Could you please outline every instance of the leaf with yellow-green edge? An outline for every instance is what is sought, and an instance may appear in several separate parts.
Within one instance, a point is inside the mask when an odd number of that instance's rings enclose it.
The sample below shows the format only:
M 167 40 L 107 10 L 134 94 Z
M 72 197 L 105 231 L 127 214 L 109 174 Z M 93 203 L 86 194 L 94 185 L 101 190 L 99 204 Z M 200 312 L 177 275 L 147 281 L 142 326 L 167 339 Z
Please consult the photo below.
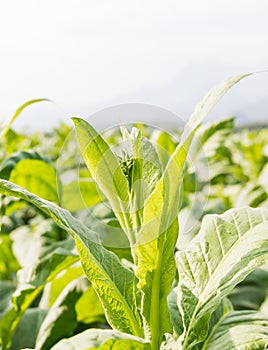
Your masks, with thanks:
M 9 196 L 14 196 L 25 200 L 33 204 L 46 213 L 54 220 L 57 225 L 64 229 L 73 236 L 76 242 L 82 264 L 86 274 L 95 290 L 100 297 L 105 310 L 106 316 L 108 321 L 112 327 L 121 331 L 143 337 L 143 332 L 140 318 L 136 303 L 135 287 L 137 282 L 135 277 L 132 271 L 122 265 L 116 255 L 106 249 L 102 246 L 97 234 L 88 228 L 75 218 L 66 210 L 59 207 L 55 204 L 45 200 L 6 180 L 0 180 L 0 193 Z

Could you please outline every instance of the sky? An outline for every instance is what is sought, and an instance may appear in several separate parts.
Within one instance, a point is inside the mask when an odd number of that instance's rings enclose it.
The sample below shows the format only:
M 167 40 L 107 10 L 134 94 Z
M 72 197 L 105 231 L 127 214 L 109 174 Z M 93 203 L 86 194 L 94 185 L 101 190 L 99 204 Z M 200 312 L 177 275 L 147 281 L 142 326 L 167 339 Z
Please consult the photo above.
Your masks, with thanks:
M 268 69 L 268 0 L 239 0 L 211 1 L 197 0 L 177 1 L 139 0 L 134 1 L 118 0 L 109 1 L 81 0 L 64 0 L 50 1 L 28 0 L 0 1 L 0 122 L 11 116 L 19 105 L 30 99 L 44 97 L 51 99 L 54 103 L 42 103 L 28 108 L 14 125 L 18 128 L 50 129 L 60 120 L 67 120 L 74 115 L 85 117 L 97 115 L 100 110 L 121 104 L 132 103 L 140 103 L 151 104 L 168 110 L 185 119 L 196 104 L 210 88 L 225 77 L 241 73 Z M 251 113 L 258 113 L 251 118 L 268 119 L 268 74 L 258 74 L 234 88 L 216 110 L 215 117 L 238 113 L 248 121 Z M 105 113 L 105 119 L 115 119 L 116 115 Z M 99 116 L 92 120 L 99 123 Z

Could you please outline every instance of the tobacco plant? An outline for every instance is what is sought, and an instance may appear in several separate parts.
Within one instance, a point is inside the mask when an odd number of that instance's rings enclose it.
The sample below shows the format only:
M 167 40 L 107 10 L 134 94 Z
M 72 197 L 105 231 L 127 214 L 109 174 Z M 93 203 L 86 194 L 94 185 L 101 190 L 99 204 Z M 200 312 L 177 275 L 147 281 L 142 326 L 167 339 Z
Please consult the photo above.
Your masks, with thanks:
M 248 207 L 231 209 L 220 215 L 206 215 L 196 236 L 184 250 L 176 250 L 179 232 L 178 215 L 181 205 L 184 168 L 195 133 L 203 119 L 223 95 L 235 84 L 247 75 L 227 79 L 210 91 L 197 107 L 185 127 L 180 142 L 169 158 L 134 128 L 131 132 L 121 127 L 125 148 L 113 149 L 90 124 L 79 118 L 73 118 L 80 148 L 90 174 L 97 184 L 102 197 L 107 200 L 126 238 L 127 246 L 119 247 L 131 251 L 131 261 L 120 260 L 114 249 L 104 246 L 101 239 L 101 233 L 86 226 L 66 210 L 6 180 L 0 180 L 0 192 L 6 196 L 13 196 L 31 203 L 51 217 L 56 224 L 68 232 L 74 239 L 84 271 L 102 303 L 111 330 L 91 329 L 54 345 L 52 350 L 71 349 L 179 349 L 183 350 L 198 349 L 228 350 L 235 349 L 268 349 L 268 318 L 254 311 L 235 311 L 228 297 L 231 291 L 254 270 L 268 261 L 268 210 L 263 208 L 253 209 Z M 11 313 L 2 327 L 2 332 L 14 325 Z M 67 266 L 75 261 L 75 257 L 70 255 Z M 2 344 L 3 350 L 8 347 L 7 339 Z M 120 242 L 115 235 L 114 242 Z

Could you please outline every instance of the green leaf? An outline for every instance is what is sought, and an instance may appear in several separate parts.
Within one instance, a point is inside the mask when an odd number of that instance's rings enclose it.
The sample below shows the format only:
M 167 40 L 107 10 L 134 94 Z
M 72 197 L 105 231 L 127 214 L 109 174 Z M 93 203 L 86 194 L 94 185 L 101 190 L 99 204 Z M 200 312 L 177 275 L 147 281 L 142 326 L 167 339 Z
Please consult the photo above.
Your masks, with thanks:
M 148 139 L 142 137 L 141 132 L 134 127 L 129 135 L 127 128 L 121 127 L 121 131 L 123 135 L 124 143 L 124 151 L 126 148 L 126 152 L 121 161 L 121 167 L 128 180 L 131 200 L 130 203 L 130 207 L 132 222 L 135 232 L 140 228 L 142 222 L 144 201 L 146 200 L 153 191 L 162 174 L 162 169 L 156 150 Z
M 50 247 L 52 251 L 50 254 L 47 254 L 42 258 L 33 266 L 26 267 L 18 272 L 18 286 L 12 297 L 12 304 L 10 308 L 3 317 L 0 322 L 0 344 L 4 350 L 8 347 L 12 335 L 26 310 L 32 303 L 43 289 L 45 285 L 54 279 L 57 274 L 77 261 L 78 257 L 66 249 L 58 247 L 59 243 L 54 250 Z M 63 242 L 62 245 L 68 247 L 73 242 Z
M 9 181 L 10 175 L 15 166 L 22 160 L 28 159 L 41 160 L 45 162 L 50 163 L 48 159 L 40 155 L 38 152 L 30 150 L 25 150 L 23 151 L 18 151 L 14 153 L 10 156 L 5 159 L 2 164 L 0 170 L 0 178 L 2 178 Z
M 222 215 L 207 215 L 203 220 L 199 233 L 184 252 L 177 252 L 176 256 L 177 266 L 180 278 L 179 281 L 178 306 L 183 318 L 185 333 L 181 336 L 181 341 L 183 345 L 182 349 L 190 349 L 196 344 L 204 340 L 207 336 L 209 319 L 212 313 L 217 307 L 222 299 L 240 282 L 251 272 L 257 267 L 262 265 L 267 261 L 268 255 L 268 210 L 262 209 L 240 208 L 242 209 L 233 209 L 228 211 Z
M 50 308 L 54 303 L 61 293 L 64 288 L 70 283 L 75 280 L 84 275 L 84 272 L 81 266 L 79 264 L 78 266 L 74 265 L 64 271 L 54 279 L 51 283 L 48 291 L 43 291 L 48 294 L 47 299 L 47 307 Z
M 11 126 L 25 108 L 33 104 L 45 101 L 47 101 L 49 102 L 50 100 L 43 98 L 38 98 L 40 99 L 35 99 L 28 101 L 20 106 L 16 111 L 14 115 L 2 125 L 1 124 L 0 135 L 0 139 L 7 134 L 7 133 L 11 127 Z
M 7 312 L 11 305 L 11 298 L 16 288 L 16 287 L 15 283 L 11 281 L 7 281 L 1 280 L 0 287 L 0 321 L 2 317 L 2 316 Z
M 136 303 L 135 286 L 136 282 L 133 273 L 129 270 L 121 265 L 117 257 L 112 253 L 100 246 L 95 248 L 91 241 L 82 238 L 82 240 L 75 238 L 77 247 L 81 258 L 81 263 L 88 278 L 92 284 L 99 297 L 105 311 L 106 317 L 112 327 L 123 332 L 141 336 L 143 335 L 140 317 L 138 312 Z
M 157 153 L 163 167 L 164 168 L 165 168 L 171 155 L 172 155 L 176 148 L 178 142 L 175 141 L 170 134 L 165 131 L 161 130 L 154 130 L 151 140 L 157 147 Z
M 260 206 L 262 202 L 263 202 L 267 199 L 268 195 L 264 188 L 261 186 L 255 183 L 255 181 L 251 181 L 245 184 L 244 184 L 242 188 L 240 187 L 238 194 L 234 201 L 234 207 L 240 207 L 246 205 L 250 206 L 251 207 L 256 207 Z
M 268 347 L 268 319 L 266 319 L 260 314 L 248 311 L 237 311 L 229 314 L 221 321 L 217 328 L 214 329 L 209 338 L 203 345 L 202 350 L 232 350 L 265 349 Z
M 104 311 L 99 299 L 95 291 L 92 286 L 89 286 L 89 287 L 83 294 L 76 304 L 76 308 L 77 318 L 78 322 L 81 322 L 85 324 L 89 324 L 98 322 L 102 322 L 105 323 Z
M 47 313 L 46 317 L 42 323 L 38 333 L 35 346 L 36 350 L 50 350 L 52 346 L 63 338 L 72 336 L 74 333 L 74 331 L 78 324 L 76 316 L 76 304 L 86 287 L 85 280 L 80 278 L 80 279 L 73 281 L 64 288 L 62 292 L 59 296 L 56 301 Z
M 255 73 L 248 73 L 250 74 L 245 74 L 227 78 L 211 89 L 200 103 L 196 107 L 189 120 L 187 124 L 190 130 L 195 130 L 212 109 L 219 101 L 228 91 L 232 87 L 240 81 L 245 78 Z
M 142 303 L 142 312 L 144 320 L 144 326 L 147 338 L 153 340 L 152 348 L 157 349 L 161 343 L 164 333 L 172 333 L 172 328 L 168 308 L 167 299 L 175 274 L 174 248 L 176 243 L 178 231 L 178 225 L 177 221 L 175 221 L 167 230 L 160 234 L 160 238 L 156 238 L 149 242 L 135 247 L 135 252 L 138 259 L 138 266 L 136 270 L 136 275 L 139 279 L 138 287 L 143 292 Z
M 208 336 L 205 341 L 202 345 L 202 349 L 205 348 L 210 339 L 217 330 L 222 321 L 232 312 L 233 312 L 233 307 L 229 299 L 228 298 L 224 298 L 221 302 L 217 309 L 214 311 L 210 319 L 209 323 L 209 327 Z
M 12 340 L 12 344 L 9 350 L 15 350 L 22 349 L 26 347 L 30 348 L 35 346 L 35 342 L 40 326 L 44 319 L 47 313 L 47 310 L 36 308 L 29 308 L 22 317 L 20 322 L 13 335 Z
M 101 198 L 99 193 L 97 189 L 96 183 L 87 179 L 79 179 L 79 181 L 73 181 L 67 184 L 62 186 L 62 193 L 61 206 L 68 210 L 73 212 L 81 210 L 97 204 L 101 202 Z
M 35 159 L 23 159 L 17 163 L 11 172 L 9 180 L 46 199 L 54 202 L 59 204 L 59 194 L 57 188 L 57 174 L 55 169 L 52 165 L 41 160 Z
M 59 207 L 53 203 L 42 199 L 16 185 L 4 180 L 0 180 L 0 192 L 3 194 L 16 197 L 21 198 L 33 204 L 45 212 L 54 219 L 57 225 L 64 229 L 74 237 L 79 253 L 82 264 L 86 274 L 100 298 L 105 310 L 107 319 L 113 327 L 121 331 L 128 332 L 135 335 L 142 336 L 143 334 L 140 323 L 139 315 L 137 310 L 135 290 L 136 279 L 131 271 L 123 266 L 115 255 L 102 247 L 96 234 L 76 219 L 67 211 Z
M 168 297 L 168 304 L 171 320 L 172 324 L 177 336 L 181 335 L 183 332 L 183 324 L 182 319 L 177 303 L 177 290 L 175 287 L 170 293 Z
M 129 217 L 129 187 L 128 182 L 120 166 L 119 160 L 101 136 L 92 126 L 82 119 L 77 118 L 73 118 L 76 129 L 77 137 L 82 154 L 88 168 L 93 178 L 102 192 L 109 201 L 123 229 L 127 229 L 130 228 Z
M 15 256 L 14 255 L 12 248 L 12 242 L 9 235 L 4 234 L 0 234 L 0 280 L 8 280 L 12 279 L 12 274 L 16 273 L 20 266 Z
M 201 156 L 210 157 L 214 156 L 217 151 L 219 147 L 234 130 L 234 117 L 230 117 L 232 118 L 228 118 L 218 121 L 208 122 L 200 126 L 201 127 L 197 130 L 196 137 L 191 148 L 191 161 L 195 161 Z
M 151 142 L 146 138 L 141 136 L 140 133 L 136 132 L 137 136 L 134 135 L 135 127 L 131 134 L 133 134 L 133 153 L 134 161 L 138 161 L 141 165 L 141 170 L 134 180 L 133 182 L 138 181 L 142 181 L 144 190 L 144 201 L 152 193 L 157 183 L 160 179 L 162 174 L 162 167 L 156 150 Z M 134 164 L 134 171 L 135 169 L 135 162 Z
M 234 289 L 228 297 L 232 303 L 235 310 L 255 310 L 255 311 L 259 310 L 266 297 L 268 293 L 268 271 L 261 269 L 257 269 L 249 275 L 238 285 Z
M 122 349 L 129 350 L 150 350 L 150 345 L 140 338 L 125 334 L 115 331 L 110 330 L 90 329 L 71 338 L 62 340 L 50 350 L 92 350 L 96 349 L 105 350 L 118 350 Z
M 141 228 L 137 235 L 137 242 L 133 249 L 138 261 L 136 272 L 139 282 L 138 286 L 142 291 L 143 295 L 142 300 L 142 312 L 144 320 L 146 335 L 148 339 L 152 339 L 152 348 L 157 349 L 163 339 L 164 333 L 171 333 L 172 329 L 167 302 L 167 298 L 171 288 L 175 275 L 175 268 L 174 251 L 178 235 L 178 213 L 180 197 L 180 192 L 183 168 L 185 163 L 192 136 L 191 134 L 184 144 L 179 145 L 174 154 L 170 159 L 166 169 L 162 177 L 156 185 L 155 189 L 145 202 L 143 212 L 143 220 Z

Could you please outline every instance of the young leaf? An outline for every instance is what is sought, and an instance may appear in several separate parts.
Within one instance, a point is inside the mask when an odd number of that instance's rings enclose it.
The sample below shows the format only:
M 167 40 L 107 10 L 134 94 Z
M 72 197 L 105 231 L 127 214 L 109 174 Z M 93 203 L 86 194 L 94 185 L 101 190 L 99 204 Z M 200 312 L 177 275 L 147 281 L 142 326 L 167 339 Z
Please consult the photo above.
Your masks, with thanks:
M 74 238 L 76 242 L 82 264 L 88 277 L 97 293 L 100 297 L 105 310 L 107 319 L 114 328 L 124 332 L 127 332 L 139 336 L 143 336 L 140 320 L 135 301 L 136 297 L 134 292 L 135 288 L 136 280 L 133 273 L 122 265 L 119 260 L 114 254 L 102 247 L 97 235 L 72 216 L 69 212 L 59 207 L 53 203 L 42 199 L 35 195 L 5 180 L 0 180 L 0 193 L 10 196 L 21 198 L 33 204 L 52 217 L 56 224 L 71 234 Z
M 268 255 L 268 210 L 260 209 L 240 208 L 242 209 L 233 209 L 228 211 L 222 215 L 207 215 L 203 220 L 199 234 L 196 237 L 184 252 L 178 252 L 176 255 L 177 266 L 180 278 L 179 282 L 178 305 L 183 319 L 185 332 L 181 337 L 181 341 L 183 345 L 182 349 L 190 349 L 196 344 L 204 340 L 207 336 L 209 319 L 212 313 L 217 307 L 222 299 L 240 282 L 252 271 L 257 267 L 262 265 L 267 261 Z
M 125 127 L 121 127 L 121 131 L 123 135 L 124 142 L 126 143 L 125 148 L 127 148 L 126 156 L 122 158 L 121 165 L 124 173 L 128 180 L 131 200 L 130 204 L 132 220 L 135 231 L 139 229 L 143 220 L 143 210 L 144 202 L 154 190 L 157 183 L 160 180 L 162 173 L 161 165 L 156 150 L 149 140 L 143 137 L 138 129 L 133 128 L 130 135 Z
M 120 166 L 119 160 L 98 132 L 89 124 L 85 120 L 77 118 L 73 118 L 76 130 L 78 140 L 83 157 L 92 176 L 98 185 L 100 189 L 109 201 L 123 229 L 130 229 L 129 202 L 130 198 L 128 182 Z

